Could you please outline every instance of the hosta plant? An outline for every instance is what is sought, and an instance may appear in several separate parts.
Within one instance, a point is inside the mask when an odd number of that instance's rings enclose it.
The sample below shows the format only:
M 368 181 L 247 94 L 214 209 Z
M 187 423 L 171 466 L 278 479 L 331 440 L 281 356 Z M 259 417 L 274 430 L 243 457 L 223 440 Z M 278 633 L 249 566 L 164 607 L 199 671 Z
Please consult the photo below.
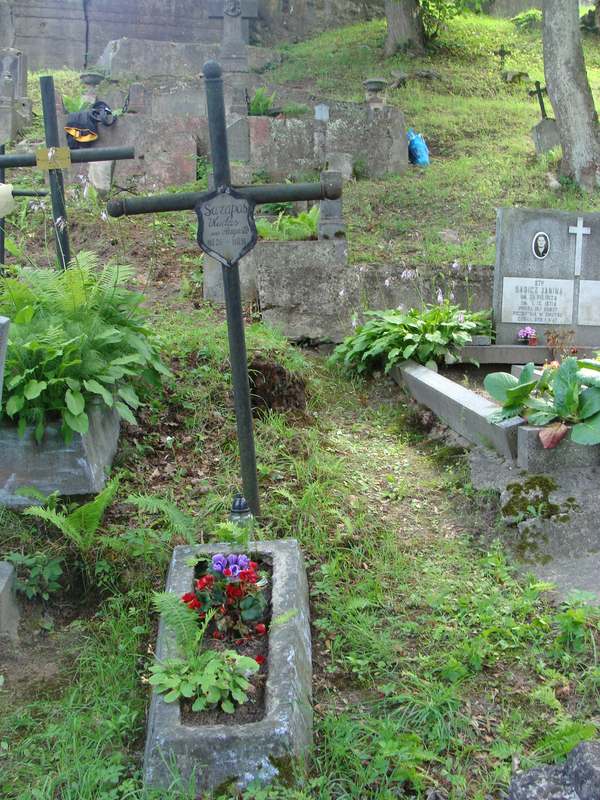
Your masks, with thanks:
M 88 412 L 92 404 L 99 403 L 114 409 L 128 422 L 135 424 L 134 412 L 140 402 L 135 388 L 142 382 L 159 383 L 159 376 L 170 374 L 159 360 L 156 342 L 149 328 L 145 327 L 145 312 L 142 306 L 143 296 L 125 286 L 133 276 L 133 269 L 110 263 L 99 269 L 97 256 L 84 251 L 72 261 L 66 270 L 20 268 L 0 279 L 0 314 L 11 319 L 5 370 L 1 413 L 17 423 L 21 436 L 28 425 L 34 426 L 36 439 L 41 442 L 46 425 L 57 420 L 61 423 L 63 436 L 68 443 L 75 432 L 85 435 L 89 426 Z
M 432 369 L 445 360 L 449 362 L 456 360 L 456 353 L 458 349 L 470 343 L 474 334 L 491 334 L 490 312 L 468 312 L 446 301 L 438 305 L 428 305 L 423 310 L 413 309 L 407 312 L 397 310 L 367 312 L 368 320 L 335 349 L 330 361 L 343 365 L 349 372 L 366 373 L 384 366 L 386 373 L 398 362 L 408 359 L 412 359 Z
M 202 645 L 205 634 L 213 616 L 213 611 L 206 614 L 199 625 L 196 612 L 171 592 L 154 595 L 154 604 L 163 617 L 166 625 L 174 634 L 181 656 L 158 663 L 151 667 L 149 681 L 164 697 L 165 703 L 185 699 L 192 701 L 192 711 L 198 711 L 218 707 L 226 713 L 234 713 L 236 705 L 246 703 L 251 685 L 248 677 L 259 670 L 259 665 L 255 659 L 241 655 L 232 650 L 217 650 L 203 649 Z
M 523 369 L 519 379 L 507 373 L 492 373 L 485 378 L 484 385 L 488 393 L 503 406 L 491 416 L 494 421 L 519 416 L 526 418 L 529 424 L 542 427 L 539 436 L 545 449 L 556 447 L 571 431 L 571 440 L 579 444 L 589 445 L 600 444 L 600 361 L 580 360 L 570 356 L 560 364 L 555 362 L 544 369 L 540 377 L 536 378 L 533 362 Z

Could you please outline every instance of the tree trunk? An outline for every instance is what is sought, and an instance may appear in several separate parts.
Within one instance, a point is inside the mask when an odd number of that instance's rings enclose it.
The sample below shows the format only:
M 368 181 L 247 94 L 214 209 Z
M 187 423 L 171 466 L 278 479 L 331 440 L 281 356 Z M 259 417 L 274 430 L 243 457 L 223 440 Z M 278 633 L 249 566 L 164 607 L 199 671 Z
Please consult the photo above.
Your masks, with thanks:
M 579 21 L 579 5 L 577 0 L 545 0 L 543 11 L 543 34 L 544 66 L 548 94 L 554 110 L 563 153 L 562 170 L 584 188 L 591 190 L 600 184 L 600 146 L 597 116 L 585 66 Z
M 595 4 L 594 14 L 595 24 L 597 28 L 600 28 L 600 0 L 596 0 L 596 6 Z
M 399 48 L 406 48 L 422 52 L 424 48 L 424 30 L 419 8 L 418 0 L 385 0 L 385 11 L 387 22 L 387 36 L 384 51 L 386 56 L 392 56 Z

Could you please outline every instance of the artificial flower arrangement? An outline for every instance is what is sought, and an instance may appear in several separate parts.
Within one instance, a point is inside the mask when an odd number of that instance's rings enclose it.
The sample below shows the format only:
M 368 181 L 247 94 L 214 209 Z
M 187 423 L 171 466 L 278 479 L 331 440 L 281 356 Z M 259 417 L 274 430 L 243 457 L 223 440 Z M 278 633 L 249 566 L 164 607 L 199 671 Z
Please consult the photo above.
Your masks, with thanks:
M 537 335 L 536 330 L 530 326 L 526 326 L 519 330 L 517 334 L 517 339 L 530 345 L 537 345 Z
M 209 567 L 194 582 L 193 589 L 179 598 L 171 593 L 157 593 L 154 597 L 155 606 L 175 636 L 181 657 L 160 662 L 151 667 L 149 681 L 164 697 L 165 702 L 189 700 L 193 712 L 217 709 L 233 715 L 237 706 L 245 703 L 255 688 L 250 679 L 266 661 L 265 655 L 260 654 L 250 657 L 236 651 L 232 646 L 247 650 L 254 640 L 266 636 L 269 605 L 267 593 L 268 575 L 246 554 L 217 554 L 212 557 Z M 211 646 L 203 641 L 208 633 L 215 640 Z

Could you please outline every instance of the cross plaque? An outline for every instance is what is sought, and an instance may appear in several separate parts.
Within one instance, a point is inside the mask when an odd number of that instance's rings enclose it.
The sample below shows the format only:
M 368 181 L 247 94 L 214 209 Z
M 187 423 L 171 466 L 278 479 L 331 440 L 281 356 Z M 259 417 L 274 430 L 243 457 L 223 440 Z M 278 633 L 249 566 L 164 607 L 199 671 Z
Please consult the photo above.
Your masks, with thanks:
M 55 239 L 59 265 L 64 269 L 71 259 L 62 169 L 65 163 L 63 159 L 66 154 L 72 163 L 87 163 L 95 161 L 110 161 L 136 158 L 134 149 L 126 147 L 112 148 L 90 148 L 74 150 L 65 154 L 60 145 L 53 76 L 42 76 L 40 80 L 41 95 L 46 143 L 45 155 L 39 151 L 20 154 L 0 155 L 0 169 L 20 167 L 37 167 L 44 169 L 43 162 L 47 162 L 46 168 L 48 172 L 52 205 Z
M 338 175 L 325 175 L 320 183 L 293 184 L 231 187 L 222 74 L 221 66 L 215 61 L 208 61 L 203 68 L 203 76 L 205 80 L 210 144 L 215 191 L 184 193 L 109 201 L 108 212 L 113 218 L 126 215 L 183 210 L 195 210 L 199 219 L 198 241 L 201 248 L 219 260 L 222 266 L 234 400 L 242 479 L 245 496 L 254 515 L 259 516 L 260 509 L 250 392 L 239 275 L 239 259 L 256 244 L 256 233 L 253 215 L 254 204 L 300 200 L 338 199 L 342 194 L 342 182 Z
M 581 276 L 582 262 L 583 235 L 591 235 L 591 229 L 588 227 L 584 227 L 582 217 L 578 217 L 577 226 L 569 226 L 569 234 L 573 234 L 576 235 L 575 267 L 574 274 L 576 277 Z
M 504 44 L 502 44 L 499 50 L 494 52 L 500 59 L 500 69 L 502 70 L 504 69 L 505 61 L 508 56 L 512 55 L 511 51 L 505 48 Z

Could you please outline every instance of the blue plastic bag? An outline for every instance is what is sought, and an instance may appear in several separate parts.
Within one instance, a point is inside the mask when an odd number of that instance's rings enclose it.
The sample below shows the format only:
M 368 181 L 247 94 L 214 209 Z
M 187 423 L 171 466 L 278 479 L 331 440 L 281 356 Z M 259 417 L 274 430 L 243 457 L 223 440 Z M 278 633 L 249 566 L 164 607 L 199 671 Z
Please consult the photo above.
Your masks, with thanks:
M 408 149 L 409 160 L 411 164 L 425 166 L 430 164 L 429 151 L 424 138 L 421 134 L 416 134 L 412 128 L 407 131 Z

